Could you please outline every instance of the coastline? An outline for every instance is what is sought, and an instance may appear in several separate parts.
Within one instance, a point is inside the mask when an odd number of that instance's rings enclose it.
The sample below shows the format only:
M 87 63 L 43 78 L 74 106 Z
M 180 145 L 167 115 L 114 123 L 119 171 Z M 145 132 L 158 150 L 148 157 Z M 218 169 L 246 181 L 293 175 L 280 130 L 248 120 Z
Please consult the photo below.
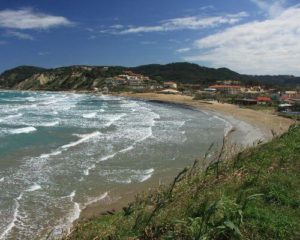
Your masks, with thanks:
M 151 93 L 140 93 L 136 94 L 130 93 L 123 93 L 121 94 L 115 94 L 112 96 L 122 97 L 135 100 L 152 102 L 156 103 L 174 105 L 180 107 L 188 108 L 206 113 L 222 120 L 222 119 L 229 123 L 229 127 L 226 131 L 228 134 L 232 128 L 236 131 L 230 133 L 229 142 L 238 143 L 242 143 L 244 147 L 251 146 L 256 142 L 261 140 L 266 142 L 272 139 L 274 133 L 280 135 L 285 132 L 294 121 L 289 119 L 278 116 L 267 112 L 241 108 L 235 105 L 218 103 L 216 102 L 206 102 L 195 100 L 191 97 L 182 95 L 170 95 Z M 142 194 L 149 189 L 158 187 L 161 182 L 158 177 L 154 177 L 140 184 L 132 184 L 125 186 L 123 190 L 117 189 L 112 189 L 99 197 L 97 201 L 90 202 L 81 209 L 79 218 L 75 219 L 74 224 L 83 220 L 87 220 L 107 213 L 107 211 L 118 210 L 132 202 L 137 194 Z M 71 93 L 97 95 L 102 95 L 94 92 L 62 91 L 60 93 Z M 163 183 L 167 183 L 172 180 L 174 176 L 169 176 Z
M 114 96 L 124 97 L 129 99 L 176 105 L 179 107 L 186 107 L 209 114 L 229 123 L 228 129 L 226 130 L 225 135 L 231 133 L 228 139 L 230 144 L 239 144 L 239 149 L 243 148 L 250 147 L 261 141 L 264 142 L 270 141 L 275 135 L 273 134 L 280 135 L 287 131 L 290 125 L 294 123 L 292 120 L 275 115 L 266 112 L 240 108 L 237 106 L 230 104 L 225 104 L 214 102 L 206 102 L 195 100 L 190 96 L 178 95 L 169 95 L 153 93 L 139 93 L 135 94 L 131 93 L 123 93 L 119 94 L 114 94 Z M 86 206 L 81 212 L 80 217 L 75 222 L 75 223 L 93 218 L 107 213 L 108 209 L 110 211 L 118 210 L 125 206 L 130 202 L 134 200 L 135 195 L 145 192 L 148 189 L 159 186 L 161 180 L 157 179 L 151 179 L 146 183 L 134 186 L 128 186 L 122 192 L 122 197 L 118 198 L 110 197 L 110 192 L 106 198 L 105 198 Z M 229 132 L 233 129 L 235 131 Z
M 180 104 L 184 106 L 191 107 L 201 111 L 209 111 L 226 118 L 226 120 L 232 121 L 236 120 L 245 122 L 250 125 L 261 131 L 266 141 L 272 139 L 274 132 L 276 135 L 280 135 L 287 131 L 290 125 L 294 124 L 294 121 L 265 111 L 259 111 L 250 109 L 242 108 L 236 105 L 224 103 L 219 103 L 215 101 L 207 102 L 198 100 L 194 100 L 192 97 L 183 95 L 172 95 L 153 93 L 121 93 L 114 96 L 120 96 L 138 100 L 157 101 L 163 103 Z

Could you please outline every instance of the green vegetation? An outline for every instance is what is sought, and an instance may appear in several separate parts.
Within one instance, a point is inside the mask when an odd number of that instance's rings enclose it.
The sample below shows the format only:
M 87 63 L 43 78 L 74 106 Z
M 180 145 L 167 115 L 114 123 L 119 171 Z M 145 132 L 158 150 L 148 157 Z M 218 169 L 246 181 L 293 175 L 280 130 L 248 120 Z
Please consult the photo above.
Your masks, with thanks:
M 19 66 L 19 67 L 3 72 L 0 76 L 0 87 L 5 88 L 12 88 L 17 84 L 25 79 L 26 79 L 30 77 L 34 74 L 36 74 L 44 71 L 47 69 L 31 66 Z
M 164 81 L 169 81 L 171 80 L 179 83 L 202 84 L 210 84 L 214 83 L 218 80 L 225 80 L 229 79 L 234 80 L 240 80 L 241 75 L 228 69 L 224 68 L 216 69 L 212 68 L 202 67 L 196 64 L 186 63 L 170 63 L 172 64 L 162 65 L 156 64 L 150 65 L 146 65 L 133 68 L 133 71 L 149 76 L 154 79 Z
M 264 84 L 275 86 L 278 85 L 282 88 L 293 86 L 298 86 L 300 83 L 300 77 L 288 76 L 259 76 L 243 75 L 226 68 L 221 68 L 217 69 L 204 67 L 194 64 L 182 62 L 184 63 L 174 63 L 163 65 L 155 64 L 147 65 L 131 68 L 127 68 L 119 66 L 111 66 L 107 68 L 99 66 L 73 66 L 51 69 L 47 69 L 29 66 L 22 66 L 3 72 L 0 76 L 0 88 L 10 89 L 33 90 L 92 90 L 95 88 L 101 88 L 105 86 L 105 78 L 117 76 L 125 70 L 131 70 L 149 77 L 161 83 L 167 81 L 174 81 L 183 84 L 197 84 L 203 86 L 207 86 L 221 80 L 237 80 L 249 85 Z
M 255 85 L 259 84 L 273 86 L 279 85 L 282 88 L 287 88 L 291 86 L 299 86 L 300 82 L 300 77 L 289 76 L 285 75 L 271 76 L 262 76 L 246 75 L 240 74 L 231 70 L 227 68 L 217 68 L 219 69 L 203 67 L 196 64 L 192 64 L 187 62 L 180 62 L 178 63 L 173 63 L 164 65 L 154 64 L 146 65 L 132 68 L 133 71 L 149 76 L 154 79 L 159 81 L 174 81 L 179 83 L 188 84 L 200 84 L 207 85 L 212 84 L 219 80 L 237 80 L 249 85 Z
M 266 144 L 261 144 L 256 147 L 244 151 L 229 159 L 221 161 L 225 152 L 223 147 L 220 153 L 216 153 L 216 160 L 204 172 L 201 165 L 208 160 L 195 161 L 192 167 L 182 170 L 169 187 L 161 187 L 150 192 L 137 196 L 135 201 L 116 214 L 103 216 L 78 224 L 66 239 L 300 239 L 300 133 L 300 126 L 293 126 L 287 133 Z
M 261 105 L 257 104 L 259 105 L 242 105 L 238 106 L 241 108 L 245 108 L 254 110 L 259 111 L 267 111 L 275 113 L 277 109 L 277 105 L 273 104 L 275 105 Z
M 297 120 L 300 121 L 300 115 L 298 114 L 294 114 L 287 112 L 281 112 L 277 115 L 279 115 L 283 117 L 289 118 L 294 120 L 297 121 Z

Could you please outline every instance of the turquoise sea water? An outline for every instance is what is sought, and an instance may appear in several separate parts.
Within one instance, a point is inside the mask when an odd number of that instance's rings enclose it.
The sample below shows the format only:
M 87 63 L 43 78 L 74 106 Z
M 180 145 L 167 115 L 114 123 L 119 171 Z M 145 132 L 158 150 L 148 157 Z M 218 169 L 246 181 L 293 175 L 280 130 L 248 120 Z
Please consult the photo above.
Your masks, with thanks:
M 0 239 L 42 239 L 51 231 L 58 233 L 70 227 L 72 222 L 79 217 L 80 212 L 87 204 L 100 200 L 109 199 L 111 189 L 121 189 L 125 186 L 145 183 L 150 180 L 156 178 L 162 179 L 167 175 L 174 174 L 187 165 L 192 163 L 196 157 L 204 153 L 212 142 L 220 142 L 228 125 L 224 120 L 210 114 L 176 106 L 132 100 L 116 97 L 66 93 L 0 91 Z

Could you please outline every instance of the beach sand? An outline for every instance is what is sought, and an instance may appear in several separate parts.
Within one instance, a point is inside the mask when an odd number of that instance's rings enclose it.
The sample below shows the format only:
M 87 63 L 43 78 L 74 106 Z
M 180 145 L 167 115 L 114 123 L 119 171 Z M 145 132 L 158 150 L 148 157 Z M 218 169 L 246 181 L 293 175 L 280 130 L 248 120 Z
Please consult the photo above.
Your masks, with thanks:
M 243 108 L 231 104 L 212 102 L 207 102 L 196 100 L 189 96 L 181 95 L 171 95 L 152 93 L 124 93 L 116 95 L 137 100 L 155 101 L 157 102 L 175 104 L 179 104 L 186 107 L 191 107 L 201 111 L 207 111 L 220 118 L 229 122 L 235 131 L 230 136 L 230 142 L 234 144 L 237 143 L 242 143 L 243 147 L 251 146 L 259 141 L 268 141 L 272 139 L 274 134 L 279 135 L 288 130 L 289 126 L 295 122 L 293 120 L 278 116 L 273 113 L 265 111 L 259 111 Z M 152 178 L 146 182 L 141 184 L 129 185 L 122 190 L 116 189 L 110 192 L 107 197 L 98 202 L 93 203 L 82 210 L 79 221 L 91 218 L 102 214 L 109 210 L 118 210 L 125 206 L 130 202 L 134 200 L 135 195 L 140 192 L 144 192 L 153 187 L 157 187 L 161 179 Z M 171 181 L 171 178 L 164 181 L 165 182 Z M 111 197 L 116 195 L 119 197 Z
M 280 135 L 288 130 L 289 126 L 295 122 L 290 119 L 281 117 L 269 111 L 246 109 L 248 108 L 241 108 L 236 105 L 224 103 L 219 103 L 215 101 L 205 102 L 206 101 L 194 100 L 192 96 L 178 95 L 173 95 L 153 93 L 123 93 L 118 95 L 119 96 L 127 97 L 137 99 L 141 99 L 145 100 L 166 102 L 173 103 L 182 104 L 194 107 L 200 110 L 204 110 L 213 111 L 217 114 L 224 116 L 229 119 L 235 119 L 239 121 L 243 121 L 247 123 L 260 130 L 263 134 L 266 140 L 270 140 L 273 136 L 272 132 L 278 135 Z

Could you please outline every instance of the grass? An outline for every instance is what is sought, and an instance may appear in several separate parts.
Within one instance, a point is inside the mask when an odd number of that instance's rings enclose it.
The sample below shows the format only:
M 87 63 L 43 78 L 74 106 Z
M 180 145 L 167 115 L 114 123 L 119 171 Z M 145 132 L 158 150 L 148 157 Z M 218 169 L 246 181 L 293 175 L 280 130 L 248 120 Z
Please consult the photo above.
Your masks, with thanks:
M 229 160 L 217 161 L 208 167 L 206 171 L 201 170 L 201 164 L 206 160 L 195 161 L 195 164 L 179 173 L 170 186 L 162 186 L 147 193 L 143 193 L 137 196 L 135 201 L 113 215 L 102 216 L 77 224 L 70 235 L 64 239 L 204 239 L 300 239 L 300 146 L 300 126 L 292 126 L 288 132 L 268 143 L 244 151 Z

